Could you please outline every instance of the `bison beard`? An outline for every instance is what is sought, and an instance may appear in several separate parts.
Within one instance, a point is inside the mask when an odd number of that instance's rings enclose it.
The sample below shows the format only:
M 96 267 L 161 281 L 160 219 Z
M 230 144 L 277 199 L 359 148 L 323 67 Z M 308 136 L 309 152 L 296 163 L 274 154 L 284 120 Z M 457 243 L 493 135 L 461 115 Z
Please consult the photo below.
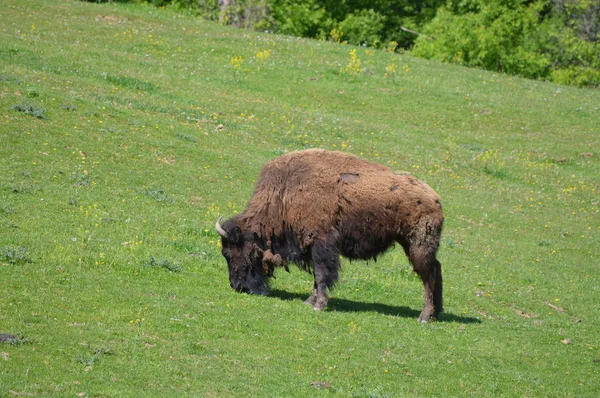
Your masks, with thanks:
M 313 294 L 305 301 L 316 310 L 324 310 L 328 301 L 327 289 L 332 289 L 338 279 L 341 255 L 351 259 L 371 259 L 384 252 L 397 241 L 402 246 L 416 273 L 422 278 L 425 293 L 424 308 L 419 317 L 419 322 L 427 322 L 442 312 L 442 280 L 441 265 L 436 258 L 444 219 L 438 194 L 426 184 L 410 176 L 394 174 L 389 168 L 343 153 L 313 149 L 286 154 L 266 164 L 263 168 L 246 210 L 221 224 L 219 219 L 216 224 L 216 230 L 222 238 L 222 252 L 228 263 L 230 284 L 235 290 L 268 295 L 268 283 L 276 268 L 285 267 L 292 261 L 315 275 Z

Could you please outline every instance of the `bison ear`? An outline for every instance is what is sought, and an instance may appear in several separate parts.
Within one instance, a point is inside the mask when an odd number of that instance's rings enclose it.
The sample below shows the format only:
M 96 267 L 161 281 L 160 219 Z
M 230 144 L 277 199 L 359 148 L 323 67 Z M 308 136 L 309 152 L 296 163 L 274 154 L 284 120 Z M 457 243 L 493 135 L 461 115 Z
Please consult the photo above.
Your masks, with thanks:
M 233 227 L 229 229 L 228 234 L 228 239 L 232 242 L 236 244 L 242 244 L 243 242 L 243 235 L 241 230 L 239 226 L 238 225 L 234 225 Z
M 216 223 L 215 227 L 219 235 L 224 239 L 234 244 L 239 245 L 243 244 L 243 234 L 240 227 L 237 223 L 235 218 L 230 219 L 226 221 L 221 225 L 220 223 L 221 217 Z

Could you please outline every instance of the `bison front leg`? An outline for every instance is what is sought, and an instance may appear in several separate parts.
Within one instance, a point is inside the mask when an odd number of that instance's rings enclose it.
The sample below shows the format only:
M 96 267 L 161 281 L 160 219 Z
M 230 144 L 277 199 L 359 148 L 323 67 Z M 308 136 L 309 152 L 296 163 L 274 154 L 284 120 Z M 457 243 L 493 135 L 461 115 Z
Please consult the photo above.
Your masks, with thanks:
M 327 306 L 329 298 L 327 292 L 327 282 L 328 276 L 326 272 L 321 265 L 314 264 L 314 268 L 315 288 L 312 296 L 307 300 L 313 301 L 314 299 L 313 309 L 317 311 L 321 311 Z
M 313 306 L 316 304 L 317 298 L 317 285 L 315 281 L 313 292 L 310 297 L 306 300 L 304 302 L 305 304 Z
M 332 289 L 335 283 L 338 279 L 339 263 L 339 252 L 334 241 L 328 242 L 321 242 L 313 244 L 312 253 L 312 259 L 314 271 L 314 285 L 313 294 L 307 299 L 306 303 L 313 305 L 313 309 L 319 311 L 324 309 L 327 305 L 329 298 L 327 293 L 327 289 Z

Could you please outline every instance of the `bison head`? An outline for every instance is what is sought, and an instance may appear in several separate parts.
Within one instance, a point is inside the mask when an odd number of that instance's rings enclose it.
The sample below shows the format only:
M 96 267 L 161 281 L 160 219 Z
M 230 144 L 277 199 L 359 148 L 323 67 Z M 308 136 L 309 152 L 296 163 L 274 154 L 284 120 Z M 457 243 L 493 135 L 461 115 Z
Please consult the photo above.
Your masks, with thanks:
M 239 226 L 235 218 L 229 220 L 220 225 L 220 217 L 215 226 L 217 231 L 221 237 L 222 249 L 222 254 L 226 259 L 228 264 L 230 284 L 232 288 L 238 291 L 265 295 L 269 293 L 268 279 L 263 266 L 263 259 L 264 251 L 258 246 L 253 233 L 244 233 Z

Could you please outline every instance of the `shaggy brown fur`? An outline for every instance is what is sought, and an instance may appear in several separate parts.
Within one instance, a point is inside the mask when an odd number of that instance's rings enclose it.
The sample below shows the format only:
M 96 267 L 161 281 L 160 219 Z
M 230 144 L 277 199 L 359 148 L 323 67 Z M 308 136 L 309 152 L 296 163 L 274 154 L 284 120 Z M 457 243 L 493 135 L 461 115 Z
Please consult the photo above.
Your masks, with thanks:
M 221 229 L 227 235 L 222 238 L 223 252 L 228 261 L 232 286 L 237 289 L 260 293 L 266 292 L 265 277 L 272 276 L 274 268 L 294 261 L 315 274 L 314 294 L 306 301 L 317 309 L 325 308 L 327 301 L 326 288 L 332 288 L 338 278 L 339 256 L 362 259 L 376 258 L 395 242 L 400 243 L 416 271 L 422 279 L 425 287 L 425 307 L 419 319 L 425 322 L 442 311 L 442 285 L 441 266 L 436 257 L 444 217 L 442 211 L 439 196 L 428 185 L 409 175 L 396 175 L 388 168 L 345 153 L 313 149 L 286 154 L 267 163 L 262 170 L 254 192 L 245 211 L 224 223 Z

